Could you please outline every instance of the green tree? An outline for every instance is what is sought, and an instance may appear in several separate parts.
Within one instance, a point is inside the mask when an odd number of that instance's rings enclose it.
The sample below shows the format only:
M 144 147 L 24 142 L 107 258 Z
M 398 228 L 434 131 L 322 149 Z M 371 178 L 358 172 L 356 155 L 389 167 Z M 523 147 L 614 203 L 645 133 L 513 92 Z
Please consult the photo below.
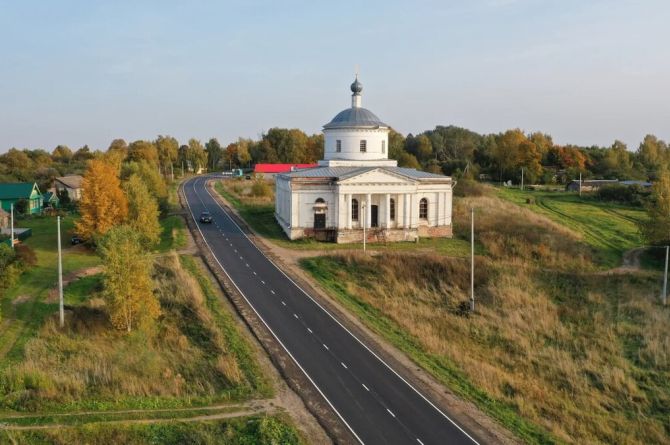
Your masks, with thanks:
M 159 211 L 158 202 L 142 179 L 138 174 L 132 174 L 124 184 L 124 189 L 128 202 L 128 211 L 127 224 L 134 229 L 140 235 L 140 239 L 143 246 L 148 249 L 154 246 L 160 241 L 161 227 L 159 221 Z
M 160 305 L 153 293 L 153 283 L 151 277 L 152 264 L 150 256 L 143 250 L 140 235 L 134 228 L 126 225 L 122 225 L 111 229 L 101 241 L 99 251 L 105 265 L 103 283 L 104 287 L 103 294 L 106 303 L 106 307 L 112 323 L 116 328 L 130 332 L 133 328 L 147 329 L 160 314 Z
M 670 244 L 670 172 L 664 168 L 658 174 L 658 178 L 652 187 L 652 193 L 649 206 L 647 210 L 649 218 L 647 221 L 640 223 L 641 231 L 649 244 L 656 245 L 666 245 Z
M 52 159 L 56 162 L 67 164 L 72 160 L 73 154 L 71 150 L 67 146 L 63 145 L 59 145 L 52 151 Z
M 205 145 L 205 150 L 207 153 L 208 167 L 209 171 L 214 171 L 218 169 L 223 157 L 223 150 L 220 144 L 216 138 L 211 138 Z
M 138 162 L 128 162 L 122 165 L 121 179 L 126 180 L 130 178 L 134 174 L 138 175 L 146 186 L 153 197 L 161 202 L 167 199 L 168 192 L 166 183 L 163 178 L 153 166 L 145 161 Z
M 128 159 L 132 161 L 145 161 L 156 167 L 158 166 L 159 160 L 158 151 L 155 144 L 151 142 L 142 140 L 138 140 L 131 143 L 128 148 Z
M 643 141 L 640 145 L 636 154 L 641 170 L 645 173 L 647 177 L 650 177 L 664 165 L 667 165 L 669 160 L 667 144 L 663 141 L 652 135 L 646 135 Z
M 506 173 L 510 172 L 518 165 L 520 156 L 519 152 L 521 144 L 528 140 L 520 129 L 514 130 L 509 130 L 504 133 L 497 136 L 495 145 L 492 148 L 492 157 L 498 168 L 500 181 L 502 181 Z
M 389 143 L 388 156 L 389 158 L 399 160 L 401 155 L 405 152 L 405 137 L 400 133 L 392 129 L 390 129 L 388 137 L 388 145 Z
M 200 141 L 192 137 L 188 142 L 188 150 L 187 159 L 192 171 L 194 172 L 198 172 L 200 168 L 206 168 L 207 164 L 207 154 L 205 151 L 203 146 Z
M 164 176 L 171 175 L 173 166 L 177 159 L 179 146 L 178 142 L 174 137 L 159 135 L 157 139 L 153 142 L 157 150 L 160 168 L 162 173 Z
M 633 176 L 633 162 L 631 154 L 627 149 L 627 146 L 623 142 L 616 140 L 610 148 L 606 152 L 603 162 L 606 172 L 606 176 L 615 179 L 631 179 Z

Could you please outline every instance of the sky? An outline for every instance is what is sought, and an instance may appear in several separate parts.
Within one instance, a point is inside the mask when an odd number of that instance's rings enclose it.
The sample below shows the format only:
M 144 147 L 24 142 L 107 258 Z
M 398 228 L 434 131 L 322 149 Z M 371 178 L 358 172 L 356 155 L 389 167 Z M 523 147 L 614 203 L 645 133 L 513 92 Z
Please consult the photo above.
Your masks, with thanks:
M 184 144 L 191 136 L 205 141 L 214 136 L 224 145 L 242 137 L 257 138 L 271 127 L 299 128 L 313 134 L 351 102 L 349 86 L 358 67 L 363 88 L 363 105 L 401 133 L 417 133 L 442 125 L 457 125 L 485 134 L 513 128 L 550 133 L 557 144 L 610 145 L 617 138 L 634 150 L 647 133 L 670 141 L 670 3 L 666 0 L 601 0 L 339 1 L 58 1 L 0 0 L 0 153 L 12 147 L 52 149 L 60 143 L 75 149 L 87 144 L 93 149 L 106 149 L 112 139 L 153 139 L 160 134 L 172 135 Z

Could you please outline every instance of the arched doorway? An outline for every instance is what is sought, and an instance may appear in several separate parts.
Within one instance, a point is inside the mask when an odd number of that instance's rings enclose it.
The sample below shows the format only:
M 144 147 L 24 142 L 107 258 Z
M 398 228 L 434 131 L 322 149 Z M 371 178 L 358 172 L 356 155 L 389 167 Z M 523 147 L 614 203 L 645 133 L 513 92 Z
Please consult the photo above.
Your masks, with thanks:
M 315 230 L 322 229 L 326 229 L 326 219 L 327 207 L 325 202 L 322 198 L 318 198 L 315 202 L 314 207 L 314 226 L 313 226 Z

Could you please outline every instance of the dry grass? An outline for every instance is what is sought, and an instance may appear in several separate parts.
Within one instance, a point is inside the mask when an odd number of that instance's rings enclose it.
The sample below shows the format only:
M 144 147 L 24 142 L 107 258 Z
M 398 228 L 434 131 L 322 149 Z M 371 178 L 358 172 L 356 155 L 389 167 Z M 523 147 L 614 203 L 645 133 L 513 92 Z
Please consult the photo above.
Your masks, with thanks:
M 609 443 L 626 444 L 670 443 L 670 313 L 657 303 L 657 282 L 653 276 L 603 276 L 591 272 L 590 251 L 575 234 L 542 216 L 494 198 L 483 196 L 458 202 L 455 213 L 457 227 L 464 227 L 470 205 L 487 208 L 477 219 L 479 239 L 489 256 L 477 258 L 477 314 L 467 317 L 462 309 L 469 292 L 469 262 L 440 256 L 391 253 L 380 256 L 365 256 L 353 253 L 305 260 L 304 265 L 345 303 L 415 359 L 427 365 L 433 373 L 447 383 L 457 373 L 466 384 L 461 385 L 461 394 L 480 401 L 485 409 L 529 442 Z M 532 423 L 548 434 L 533 432 L 519 426 L 519 418 Z M 468 390 L 470 384 L 486 393 L 490 401 Z
M 274 180 L 270 180 L 261 178 L 256 178 L 252 180 L 236 179 L 219 181 L 224 190 L 238 200 L 243 202 L 247 205 L 254 206 L 261 205 L 274 204 Z
M 68 312 L 65 331 L 58 328 L 55 316 L 47 319 L 37 336 L 26 344 L 24 359 L 19 363 L 8 366 L 0 371 L 0 407 L 16 410 L 36 410 L 71 405 L 89 406 L 116 405 L 132 406 L 161 405 L 160 399 L 171 400 L 178 398 L 213 400 L 240 397 L 253 391 L 221 331 L 216 324 L 205 302 L 200 286 L 189 273 L 182 268 L 177 256 L 173 254 L 159 259 L 154 277 L 156 293 L 160 300 L 163 315 L 152 332 L 135 332 L 128 335 L 112 328 L 104 311 L 104 302 L 93 295 L 80 306 L 75 306 Z

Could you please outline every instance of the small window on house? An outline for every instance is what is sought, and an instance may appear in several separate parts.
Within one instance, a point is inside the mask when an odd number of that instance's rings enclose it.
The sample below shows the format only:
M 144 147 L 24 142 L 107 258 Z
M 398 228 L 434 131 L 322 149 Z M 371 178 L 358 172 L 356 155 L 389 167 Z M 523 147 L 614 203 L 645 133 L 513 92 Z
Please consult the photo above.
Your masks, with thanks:
M 323 198 L 317 198 L 315 202 L 317 204 L 324 204 L 325 202 Z
M 365 140 L 361 140 L 360 143 L 360 152 L 365 153 L 367 150 L 367 141 Z
M 382 154 L 385 154 L 386 145 L 386 141 L 384 140 L 382 140 L 381 144 L 381 148 Z
M 336 140 L 336 152 L 341 152 L 341 140 Z
M 359 219 L 359 207 L 358 200 L 356 199 L 352 199 L 351 206 L 352 204 L 351 212 L 353 221 L 358 221 Z
M 390 216 L 390 220 L 394 221 L 395 219 L 395 201 L 394 199 L 390 199 L 390 207 L 389 212 Z
M 419 218 L 422 219 L 427 219 L 428 217 L 428 202 L 426 198 L 422 198 L 420 201 L 419 210 Z

